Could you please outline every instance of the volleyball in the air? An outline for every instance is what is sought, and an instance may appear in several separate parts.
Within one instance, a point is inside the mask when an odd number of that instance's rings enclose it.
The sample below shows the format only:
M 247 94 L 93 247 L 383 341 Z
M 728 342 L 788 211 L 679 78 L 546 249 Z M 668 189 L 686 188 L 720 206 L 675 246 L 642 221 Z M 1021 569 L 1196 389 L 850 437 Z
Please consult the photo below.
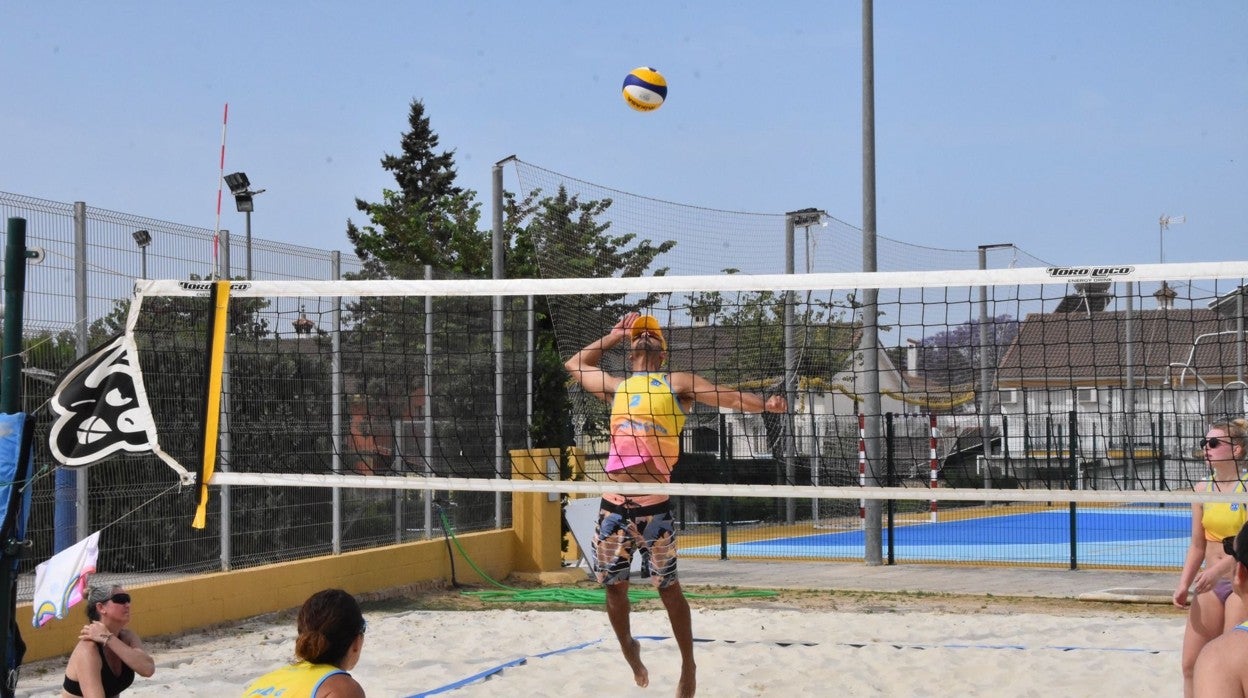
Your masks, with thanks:
M 664 77 L 655 69 L 643 66 L 632 70 L 626 77 L 623 83 L 622 93 L 625 101 L 634 110 L 646 112 L 653 111 L 659 108 L 665 100 L 667 93 L 667 83 Z

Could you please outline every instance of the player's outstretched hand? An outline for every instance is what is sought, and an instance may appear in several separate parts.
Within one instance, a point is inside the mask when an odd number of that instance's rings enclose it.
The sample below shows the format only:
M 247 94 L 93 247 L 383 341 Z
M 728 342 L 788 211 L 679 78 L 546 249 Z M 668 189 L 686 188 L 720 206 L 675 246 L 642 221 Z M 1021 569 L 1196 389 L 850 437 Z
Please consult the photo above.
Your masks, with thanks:
M 774 413 L 785 413 L 788 409 L 787 400 L 782 395 L 773 395 L 766 400 L 764 411 Z
M 625 336 L 632 325 L 640 315 L 638 312 L 629 312 L 624 315 L 611 330 L 611 334 Z

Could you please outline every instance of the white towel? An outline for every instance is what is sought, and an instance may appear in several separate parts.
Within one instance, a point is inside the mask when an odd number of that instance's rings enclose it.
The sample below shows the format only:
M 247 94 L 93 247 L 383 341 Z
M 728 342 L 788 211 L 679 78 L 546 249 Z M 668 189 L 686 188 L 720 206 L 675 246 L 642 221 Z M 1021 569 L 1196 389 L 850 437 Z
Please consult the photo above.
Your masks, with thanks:
M 63 619 L 69 609 L 85 597 L 88 577 L 94 573 L 98 555 L 99 530 L 37 566 L 34 593 L 32 605 L 33 610 L 32 625 L 37 628 L 49 622 L 52 618 Z

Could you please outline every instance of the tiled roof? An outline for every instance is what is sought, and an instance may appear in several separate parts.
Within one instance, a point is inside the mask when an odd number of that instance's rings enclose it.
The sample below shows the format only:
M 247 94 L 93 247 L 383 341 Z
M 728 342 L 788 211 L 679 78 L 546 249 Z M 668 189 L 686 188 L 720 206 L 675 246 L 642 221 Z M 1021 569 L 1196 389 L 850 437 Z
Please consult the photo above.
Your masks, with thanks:
M 664 330 L 668 348 L 668 365 L 671 370 L 695 372 L 713 382 L 731 382 L 743 377 L 774 382 L 776 386 L 782 384 L 784 372 L 784 352 L 782 340 L 774 326 L 748 326 L 708 325 L 675 327 Z M 849 343 L 845 346 L 821 347 L 845 354 L 845 360 L 834 368 L 833 373 L 844 368 L 855 346 Z M 848 332 L 834 333 L 834 338 L 856 343 L 861 335 L 856 327 L 852 335 Z M 744 358 L 755 362 L 747 366 L 736 365 Z
M 1126 311 L 1029 314 L 1021 323 L 1018 334 L 999 364 L 997 379 L 1001 387 L 1024 385 L 1110 385 L 1120 383 L 1127 372 L 1129 347 L 1133 373 L 1138 384 L 1178 381 L 1180 369 L 1170 365 L 1191 363 L 1185 381 L 1194 380 L 1193 371 L 1207 382 L 1220 381 L 1234 374 L 1236 354 L 1235 337 L 1229 334 L 1204 338 L 1193 353 L 1193 342 L 1198 336 L 1216 333 L 1223 328 L 1216 313 L 1203 309 L 1153 309 L 1133 312 L 1132 340 L 1128 348 L 1127 335 L 1128 324 Z

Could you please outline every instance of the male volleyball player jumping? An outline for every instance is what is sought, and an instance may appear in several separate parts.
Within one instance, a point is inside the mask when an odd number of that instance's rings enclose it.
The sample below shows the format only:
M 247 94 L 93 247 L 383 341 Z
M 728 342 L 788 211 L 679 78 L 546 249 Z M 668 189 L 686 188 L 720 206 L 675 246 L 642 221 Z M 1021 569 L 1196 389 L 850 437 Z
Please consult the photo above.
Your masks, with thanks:
M 679 455 L 679 439 L 686 415 L 695 402 L 746 412 L 785 412 L 788 405 L 782 396 L 765 397 L 718 386 L 690 372 L 662 372 L 668 349 L 660 325 L 653 316 L 628 313 L 604 337 L 589 344 L 566 362 L 565 367 L 584 390 L 612 404 L 610 449 L 605 469 L 608 479 L 617 483 L 668 482 Z M 676 694 L 680 698 L 695 695 L 696 679 L 690 609 L 677 580 L 675 532 L 667 494 L 632 495 L 625 493 L 604 493 L 593 541 L 597 580 L 605 585 L 608 617 L 638 686 L 648 686 L 648 672 L 640 657 L 639 644 L 631 635 L 628 590 L 632 555 L 639 552 L 665 607 L 682 657 L 681 674 Z M 630 343 L 628 377 L 616 377 L 599 368 L 603 354 L 627 339 Z

